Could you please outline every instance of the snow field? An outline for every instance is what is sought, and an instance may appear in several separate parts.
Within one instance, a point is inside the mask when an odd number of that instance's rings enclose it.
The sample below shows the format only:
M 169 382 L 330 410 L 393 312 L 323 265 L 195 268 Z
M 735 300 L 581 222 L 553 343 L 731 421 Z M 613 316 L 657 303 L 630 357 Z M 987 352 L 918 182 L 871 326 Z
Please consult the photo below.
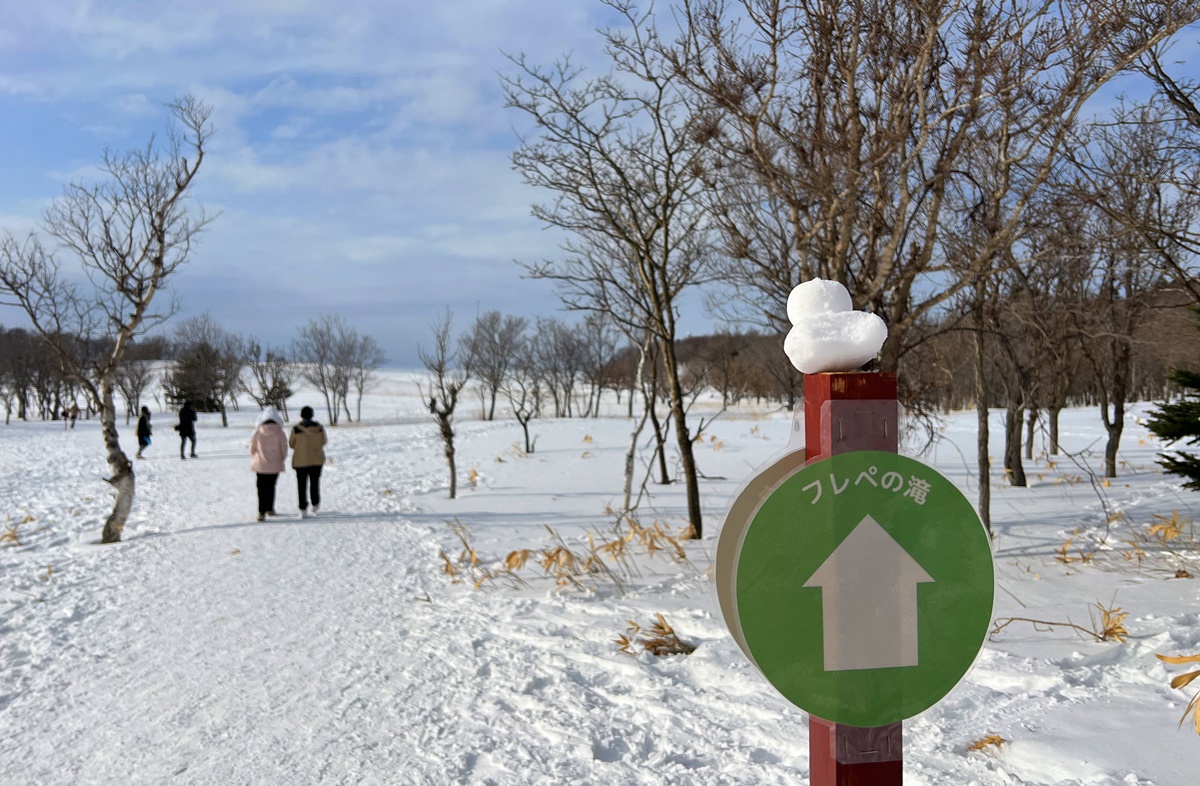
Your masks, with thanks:
M 696 456 L 705 475 L 706 539 L 686 544 L 690 564 L 643 556 L 626 592 L 600 581 L 592 592 L 559 591 L 530 564 L 523 589 L 451 583 L 438 552 L 462 548 L 445 522 L 458 520 L 483 560 L 499 561 L 512 549 L 549 547 L 548 525 L 569 541 L 612 525 L 604 506 L 619 503 L 628 422 L 620 418 L 534 422 L 538 451 L 522 457 L 515 422 L 459 422 L 459 500 L 446 500 L 446 470 L 436 426 L 423 418 L 411 377 L 392 371 L 364 404 L 365 423 L 331 428 L 321 515 L 303 522 L 297 516 L 294 475 L 280 477 L 276 519 L 254 523 L 254 484 L 246 453 L 254 407 L 233 414 L 227 430 L 214 415 L 201 415 L 197 460 L 179 461 L 170 413 L 154 413 L 155 441 L 138 470 L 137 500 L 122 545 L 98 546 L 100 525 L 110 506 L 97 424 L 18 424 L 0 430 L 0 498 L 8 526 L 17 522 L 21 545 L 0 545 L 0 781 L 6 784 L 449 783 L 796 784 L 808 780 L 805 714 L 782 701 L 743 657 L 723 627 L 707 570 L 724 507 L 744 477 L 785 445 L 791 419 L 785 414 L 745 410 L 718 418 Z M 1043 462 L 1029 470 L 1031 489 L 994 488 L 998 616 L 1088 622 L 1088 608 L 1097 601 L 1129 611 L 1126 643 L 1096 643 L 1061 627 L 1048 632 L 1015 622 L 986 644 L 974 668 L 946 699 L 905 726 L 907 784 L 1193 784 L 1200 769 L 1200 740 L 1175 726 L 1190 693 L 1169 689 L 1171 670 L 1152 655 L 1200 651 L 1196 581 L 1173 578 L 1174 564 L 1155 554 L 1141 566 L 1123 559 L 1119 543 L 1087 564 L 1058 562 L 1055 552 L 1066 538 L 1097 531 L 1105 520 L 1094 490 L 1065 459 L 1052 471 Z M 1153 441 L 1132 425 L 1122 446 L 1132 471 L 1105 490 L 1112 504 L 1140 526 L 1174 510 L 1194 519 L 1198 498 L 1156 471 Z M 688 657 L 628 656 L 612 643 L 632 619 L 645 626 L 660 612 L 697 651 Z M 926 458 L 973 497 L 973 413 L 949 417 L 945 442 Z M 682 486 L 651 486 L 642 521 L 682 527 Z M 1083 410 L 1064 414 L 1067 448 L 1100 450 L 1098 416 Z M 970 753 L 967 746 L 991 733 L 1009 742 Z

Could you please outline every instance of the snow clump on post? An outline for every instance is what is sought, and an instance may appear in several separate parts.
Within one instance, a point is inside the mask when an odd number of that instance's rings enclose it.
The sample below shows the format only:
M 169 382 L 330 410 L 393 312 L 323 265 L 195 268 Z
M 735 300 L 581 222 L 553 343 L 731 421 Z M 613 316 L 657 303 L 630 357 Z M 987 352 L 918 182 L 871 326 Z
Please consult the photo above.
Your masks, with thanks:
M 814 278 L 795 287 L 789 295 L 787 303 L 788 316 L 793 325 L 785 340 L 784 349 L 792 364 L 804 374 L 853 370 L 875 358 L 887 337 L 887 327 L 880 317 L 871 313 L 853 310 L 849 291 L 838 282 Z

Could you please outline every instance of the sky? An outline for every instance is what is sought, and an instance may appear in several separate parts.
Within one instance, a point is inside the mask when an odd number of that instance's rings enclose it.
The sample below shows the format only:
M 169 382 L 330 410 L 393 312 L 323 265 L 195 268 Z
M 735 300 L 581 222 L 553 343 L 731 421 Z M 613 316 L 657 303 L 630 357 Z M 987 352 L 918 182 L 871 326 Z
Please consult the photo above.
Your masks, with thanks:
M 577 62 L 604 68 L 597 29 L 611 22 L 600 2 L 548 0 L 456 0 L 444 3 L 355 0 L 335 4 L 292 0 L 216 0 L 205 2 L 107 0 L 34 3 L 0 0 L 0 227 L 23 236 L 68 181 L 91 177 L 105 147 L 118 151 L 140 146 L 166 128 L 169 101 L 189 93 L 212 105 L 216 134 L 195 186 L 194 203 L 217 215 L 174 284 L 183 310 L 174 321 L 208 312 L 225 328 L 274 346 L 286 346 L 309 319 L 337 313 L 359 332 L 376 338 L 393 366 L 417 366 L 416 346 L 430 343 L 430 323 L 451 309 L 461 329 L 480 311 L 564 316 L 550 283 L 525 280 L 515 260 L 535 261 L 555 255 L 560 237 L 530 217 L 530 204 L 544 198 L 523 184 L 509 163 L 523 117 L 504 106 L 499 74 L 514 72 L 504 53 L 525 53 L 533 63 L 548 63 L 570 51 Z M 22 314 L 0 308 L 0 323 L 22 325 Z
M 564 314 L 550 283 L 524 279 L 516 260 L 534 262 L 557 256 L 561 235 L 530 217 L 530 205 L 548 196 L 524 185 L 509 161 L 526 117 L 504 106 L 499 75 L 515 73 L 505 54 L 525 53 L 532 64 L 549 64 L 566 53 L 595 73 L 608 68 L 597 29 L 618 21 L 599 0 L 454 0 L 450 2 L 355 0 L 335 4 L 300 0 L 215 0 L 201 4 L 171 0 L 55 0 L 51 2 L 0 1 L 0 230 L 24 236 L 67 182 L 93 177 L 103 151 L 135 148 L 166 129 L 168 102 L 189 93 L 212 105 L 216 132 L 193 193 L 195 203 L 216 217 L 173 284 L 182 310 L 168 326 L 207 312 L 226 329 L 271 346 L 286 347 L 309 319 L 336 314 L 383 346 L 390 366 L 416 367 L 418 345 L 430 346 L 431 324 L 451 309 L 459 332 L 480 312 L 494 309 L 528 317 Z M 685 299 L 681 333 L 707 333 L 714 325 L 695 296 Z M 27 325 L 21 312 L 0 306 L 0 325 Z M 1183 36 L 1174 53 L 1182 58 L 1196 50 L 1194 36 Z M 1102 108 L 1125 88 L 1118 84 L 1099 98 Z

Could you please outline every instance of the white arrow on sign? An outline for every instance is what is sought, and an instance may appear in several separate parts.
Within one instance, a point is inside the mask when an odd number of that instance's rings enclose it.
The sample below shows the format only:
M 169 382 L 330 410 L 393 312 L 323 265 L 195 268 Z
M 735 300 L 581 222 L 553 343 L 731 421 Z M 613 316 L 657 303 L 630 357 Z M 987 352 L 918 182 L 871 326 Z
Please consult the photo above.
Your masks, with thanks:
M 918 621 L 917 584 L 934 582 L 933 578 L 868 514 L 802 586 L 822 588 L 824 671 L 835 671 L 918 666 Z

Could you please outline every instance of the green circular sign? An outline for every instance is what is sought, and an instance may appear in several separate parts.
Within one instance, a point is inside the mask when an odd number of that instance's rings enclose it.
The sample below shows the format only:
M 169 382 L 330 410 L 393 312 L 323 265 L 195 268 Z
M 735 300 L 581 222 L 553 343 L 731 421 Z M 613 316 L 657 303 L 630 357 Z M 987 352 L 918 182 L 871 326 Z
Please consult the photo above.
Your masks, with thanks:
M 988 538 L 969 500 L 947 479 L 919 461 L 887 452 L 863 451 L 838 455 L 795 471 L 771 492 L 747 527 L 736 564 L 736 604 L 742 634 L 758 668 L 787 699 L 805 711 L 829 721 L 860 727 L 882 726 L 919 714 L 947 694 L 970 668 L 981 647 L 990 624 L 994 592 L 994 574 Z

